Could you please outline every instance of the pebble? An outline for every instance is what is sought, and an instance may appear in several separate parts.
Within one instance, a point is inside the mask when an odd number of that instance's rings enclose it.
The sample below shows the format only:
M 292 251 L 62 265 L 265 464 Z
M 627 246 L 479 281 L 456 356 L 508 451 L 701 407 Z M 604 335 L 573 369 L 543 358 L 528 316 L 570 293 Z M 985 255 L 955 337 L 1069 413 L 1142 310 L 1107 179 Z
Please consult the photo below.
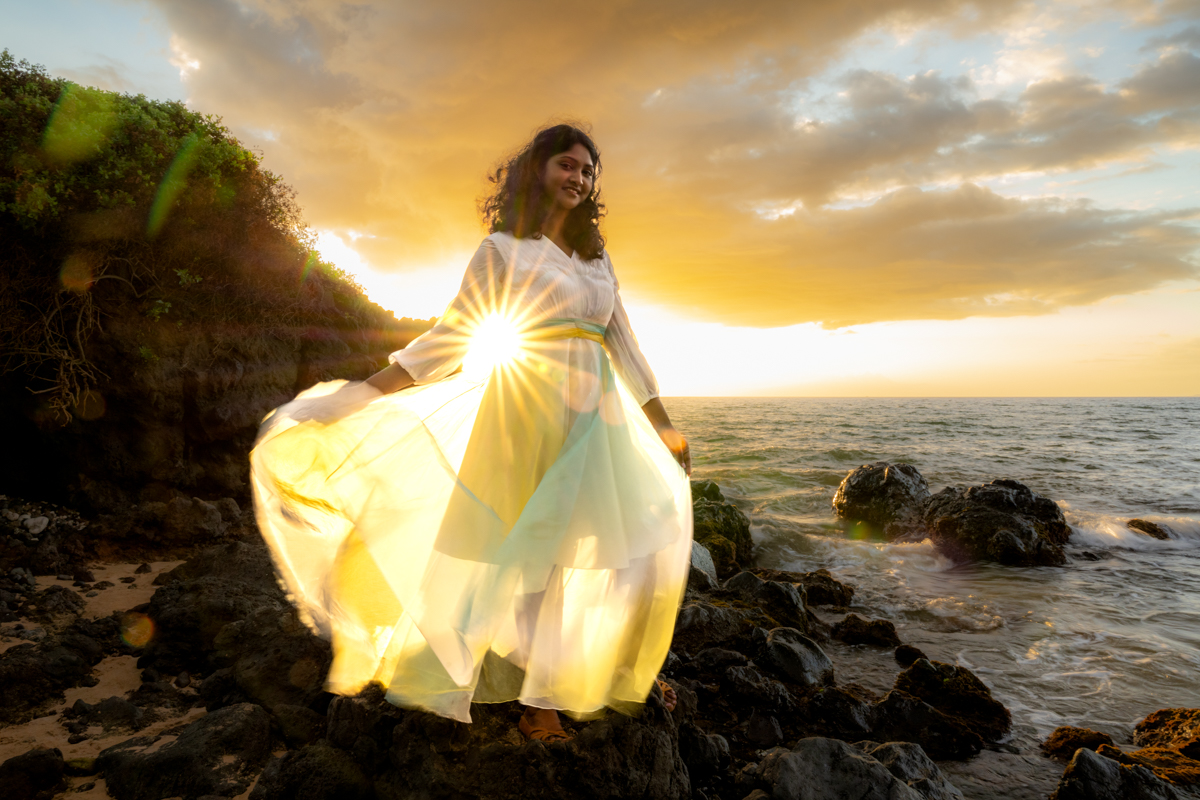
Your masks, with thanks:
M 72 576 L 64 574 L 60 574 L 56 576 L 56 580 L 61 581 L 72 581 Z
M 85 596 L 88 597 L 95 597 L 99 595 L 98 591 L 93 590 L 88 592 L 87 592 Z
M 123 583 L 131 584 L 135 582 L 136 578 L 129 576 L 125 576 L 127 577 L 122 577 L 118 580 Z
M 50 521 L 48 517 L 44 516 L 38 516 L 23 520 L 23 525 L 30 533 L 35 535 L 43 532 L 48 526 Z
M 152 567 L 148 563 L 144 563 L 135 568 L 135 574 L 144 574 L 148 573 L 152 571 Z
M 85 740 L 89 737 L 85 734 L 73 734 L 67 738 L 67 742 L 70 744 L 75 744 Z M 80 790 L 82 792 L 82 786 Z
M 10 521 L 18 521 L 20 515 L 6 508 L 3 513 L 4 517 Z

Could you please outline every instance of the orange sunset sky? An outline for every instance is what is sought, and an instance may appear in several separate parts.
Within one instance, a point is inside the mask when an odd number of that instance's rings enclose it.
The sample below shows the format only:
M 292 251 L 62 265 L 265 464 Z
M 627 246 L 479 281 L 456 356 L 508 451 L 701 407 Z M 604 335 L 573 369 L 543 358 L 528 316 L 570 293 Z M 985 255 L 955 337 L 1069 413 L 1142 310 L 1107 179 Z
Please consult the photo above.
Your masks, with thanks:
M 1200 395 L 1200 2 L 1180 0 L 777 2 L 325 2 L 321 0 L 43 0 L 37 3 L 3 1 L 3 48 L 82 84 L 169 99 L 218 116 L 294 188 L 325 257 L 357 275 L 373 299 L 403 317 L 440 315 L 484 232 L 474 209 L 488 170 L 543 123 L 565 119 L 587 121 L 602 151 L 606 235 L 634 327 L 667 395 Z

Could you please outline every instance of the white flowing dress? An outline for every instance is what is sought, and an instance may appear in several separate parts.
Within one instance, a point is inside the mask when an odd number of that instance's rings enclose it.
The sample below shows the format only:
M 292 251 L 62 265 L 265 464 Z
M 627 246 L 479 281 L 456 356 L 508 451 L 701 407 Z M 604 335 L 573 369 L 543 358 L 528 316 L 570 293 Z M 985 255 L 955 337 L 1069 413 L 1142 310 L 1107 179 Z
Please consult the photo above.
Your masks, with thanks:
M 330 382 L 316 385 L 266 417 L 250 459 L 256 516 L 280 575 L 306 624 L 332 641 L 334 656 L 327 688 L 351 695 L 373 680 L 384 684 L 390 702 L 469 722 L 471 702 L 514 701 L 586 716 L 607 706 L 622 709 L 644 701 L 667 654 L 690 563 L 692 530 L 690 482 L 639 408 L 659 391 L 629 325 L 610 260 L 569 257 L 550 241 L 496 233 L 486 238 L 469 264 L 460 291 L 435 327 L 389 358 L 413 376 L 416 386 L 384 396 L 365 383 Z

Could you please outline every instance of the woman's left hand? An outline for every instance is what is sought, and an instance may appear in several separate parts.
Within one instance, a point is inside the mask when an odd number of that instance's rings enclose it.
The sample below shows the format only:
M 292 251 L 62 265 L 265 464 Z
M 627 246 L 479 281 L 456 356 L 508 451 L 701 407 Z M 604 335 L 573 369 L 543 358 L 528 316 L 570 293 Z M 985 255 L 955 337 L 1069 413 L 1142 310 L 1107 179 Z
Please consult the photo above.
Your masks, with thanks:
M 660 437 L 684 470 L 689 477 L 692 470 L 690 450 L 687 440 L 672 426 L 666 426 L 658 429 Z

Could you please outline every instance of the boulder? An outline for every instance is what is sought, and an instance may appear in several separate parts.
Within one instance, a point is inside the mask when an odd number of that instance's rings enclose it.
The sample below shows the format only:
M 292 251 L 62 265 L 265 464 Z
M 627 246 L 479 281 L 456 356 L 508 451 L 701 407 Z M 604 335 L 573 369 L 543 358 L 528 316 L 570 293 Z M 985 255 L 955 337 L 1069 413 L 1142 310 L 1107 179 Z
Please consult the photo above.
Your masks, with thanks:
M 790 583 L 805 592 L 806 605 L 817 605 L 847 606 L 851 601 L 855 591 L 853 586 L 837 580 L 825 569 L 820 569 L 810 572 L 803 573 L 772 569 L 758 568 L 750 570 L 763 580 Z
M 921 800 L 921 795 L 895 776 L 880 762 L 849 744 L 835 739 L 808 737 L 798 741 L 793 749 L 777 748 L 769 751 L 758 766 L 757 778 L 776 800 L 842 800 L 849 797 L 858 800 Z
M 118 646 L 117 636 L 118 626 L 113 618 L 97 620 L 78 620 L 59 635 L 47 636 L 37 643 L 12 647 L 0 654 L 0 723 L 13 723 L 25 719 L 36 707 L 49 700 L 62 697 L 63 691 L 79 685 L 89 678 L 93 667 Z
M 707 548 L 697 542 L 692 542 L 691 561 L 688 582 L 689 589 L 701 591 L 710 591 L 717 588 L 718 582 L 717 570 L 711 554 Z
M 894 653 L 894 657 L 897 663 L 903 668 L 907 668 L 920 659 L 926 658 L 926 655 L 918 648 L 914 646 L 906 644 L 902 644 L 897 646 Z
M 706 479 L 704 480 L 690 480 L 693 501 L 701 499 L 711 502 L 724 503 L 727 501 L 718 484 L 714 481 Z
M 47 800 L 56 794 L 66 789 L 65 774 L 65 765 L 60 749 L 37 748 L 8 759 L 0 764 L 0 784 L 7 800 Z
M 250 800 L 369 800 L 374 797 L 372 784 L 350 754 L 323 742 L 318 742 L 274 758 L 266 767 L 250 795 Z
M 739 572 L 725 582 L 724 589 L 738 595 L 745 603 L 757 607 L 777 623 L 809 633 L 810 625 L 803 590 L 797 588 L 795 584 L 775 581 L 764 581 L 752 572 Z
M 905 742 L 892 742 L 884 744 L 861 742 L 855 745 L 883 765 L 899 780 L 903 782 L 927 800 L 963 800 L 963 794 L 946 778 L 938 767 L 917 744 Z
M 1142 766 L 1126 766 L 1085 748 L 1080 748 L 1075 752 L 1050 800 L 1183 800 L 1184 796 L 1175 790 L 1171 785 L 1157 777 L 1150 769 Z
M 754 665 L 728 666 L 723 677 L 723 685 L 729 699 L 735 699 L 754 708 L 762 707 L 781 712 L 789 712 L 794 708 L 795 702 L 785 686 L 779 681 L 764 676 Z M 761 743 L 759 746 L 770 746 Z
M 1176 750 L 1188 757 L 1200 760 L 1200 708 L 1170 708 L 1155 711 L 1136 724 L 1134 734 L 1134 744 L 1140 747 L 1160 747 Z
M 893 690 L 871 707 L 870 721 L 872 738 L 884 741 L 907 741 L 919 743 L 929 756 L 939 760 L 967 758 L 979 752 L 983 746 L 982 738 L 958 719 L 944 713 L 918 698 L 903 691 Z
M 680 647 L 689 652 L 695 652 L 721 642 L 741 632 L 749 626 L 744 613 L 734 608 L 697 601 L 683 604 L 677 616 L 674 632 L 674 646 Z
M 768 634 L 764 656 L 764 664 L 787 680 L 806 688 L 832 684 L 834 679 L 833 664 L 817 643 L 796 629 L 783 627 L 771 630 Z
M 750 534 L 748 518 L 734 505 L 724 502 L 716 502 L 700 498 L 693 501 L 694 540 L 707 548 L 712 556 L 719 576 L 725 577 L 752 563 L 753 542 Z
M 1069 726 L 1059 726 L 1040 745 L 1041 750 L 1051 757 L 1064 760 L 1069 760 L 1078 748 L 1086 748 L 1094 751 L 1101 745 L 1112 745 L 1113 741 L 1109 735 L 1089 729 Z
M 286 704 L 279 704 L 271 710 L 285 742 L 292 748 L 301 748 L 324 737 L 327 724 L 326 717 L 306 707 Z
M 1130 529 L 1159 540 L 1169 540 L 1171 537 L 1169 530 L 1164 526 L 1157 523 L 1142 519 L 1130 519 L 1126 524 Z
M 988 687 L 966 668 L 920 658 L 897 676 L 894 688 L 923 700 L 946 715 L 959 721 L 967 728 L 977 733 L 987 741 L 997 741 L 1011 729 L 1011 715 L 1003 705 L 993 698 Z
M 855 684 L 844 684 L 839 686 L 820 686 L 807 698 L 804 709 L 804 716 L 822 731 L 838 738 L 854 741 L 870 736 L 875 725 L 876 710 L 873 704 L 878 700 L 874 694 Z
M 104 775 L 109 793 L 118 800 L 157 800 L 168 797 L 180 797 L 191 800 L 207 795 L 233 796 L 246 791 L 271 752 L 270 717 L 261 707 L 251 704 L 239 704 L 215 711 L 184 728 L 176 740 L 161 744 L 162 736 L 138 737 L 101 751 L 96 763 L 97 769 Z
M 1102 744 L 1096 748 L 1097 754 L 1129 766 L 1140 766 L 1148 768 L 1160 779 L 1177 786 L 1194 786 L 1200 784 L 1200 761 L 1185 756 L 1175 750 L 1151 746 L 1127 753 L 1110 744 Z
M 718 734 L 708 734 L 692 722 L 686 722 L 679 728 L 679 751 L 692 779 L 703 779 L 728 769 L 731 758 L 730 746 L 725 737 Z
M 1054 502 L 1031 491 L 1024 485 L 1014 480 L 996 480 L 989 484 L 964 489 L 948 487 L 932 497 L 925 508 L 924 522 L 938 551 L 956 562 L 989 561 L 1015 566 L 1061 565 L 1067 563 L 1063 547 L 1071 534 L 1061 511 Z
M 902 538 L 923 538 L 922 511 L 930 496 L 928 484 L 916 468 L 909 464 L 880 461 L 853 469 L 840 484 L 832 502 L 833 512 L 841 519 L 854 523 L 865 523 L 872 531 L 890 541 Z
M 896 647 L 901 644 L 893 623 L 884 619 L 875 619 L 867 620 L 855 614 L 851 613 L 833 626 L 830 635 L 834 638 L 852 645 L 865 644 L 888 647 Z

